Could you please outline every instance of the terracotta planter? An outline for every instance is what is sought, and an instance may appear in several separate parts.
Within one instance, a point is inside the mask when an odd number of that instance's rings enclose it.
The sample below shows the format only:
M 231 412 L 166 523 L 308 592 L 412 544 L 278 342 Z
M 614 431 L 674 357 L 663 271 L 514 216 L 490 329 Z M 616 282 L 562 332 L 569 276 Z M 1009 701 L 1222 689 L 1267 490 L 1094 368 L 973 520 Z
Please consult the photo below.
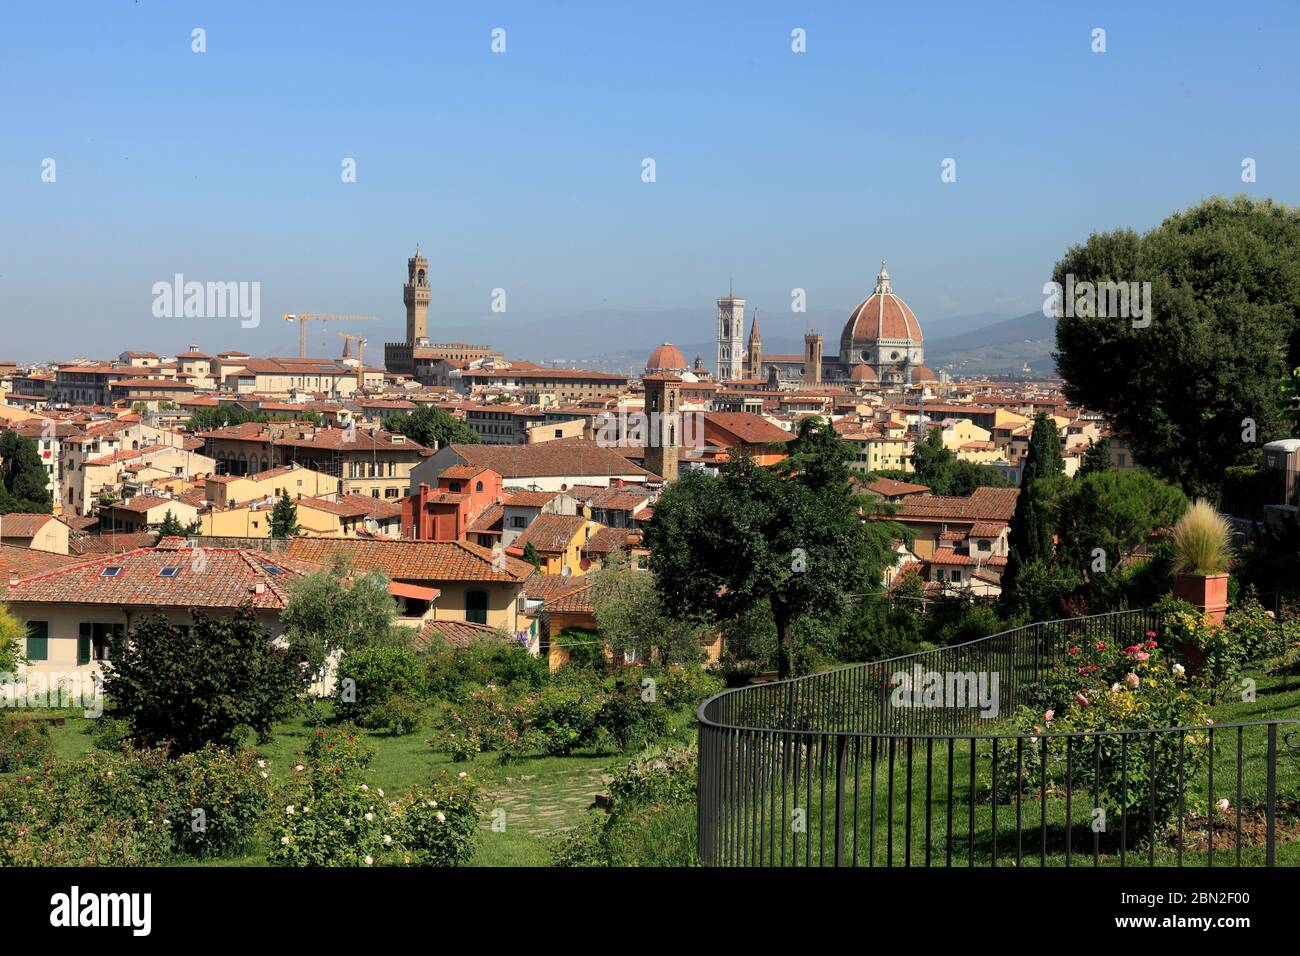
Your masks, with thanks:
M 1218 624 L 1222 622 L 1228 605 L 1227 595 L 1229 578 L 1228 574 L 1201 575 L 1186 573 L 1179 573 L 1174 576 L 1173 594 L 1197 607 L 1203 614 L 1207 623 Z

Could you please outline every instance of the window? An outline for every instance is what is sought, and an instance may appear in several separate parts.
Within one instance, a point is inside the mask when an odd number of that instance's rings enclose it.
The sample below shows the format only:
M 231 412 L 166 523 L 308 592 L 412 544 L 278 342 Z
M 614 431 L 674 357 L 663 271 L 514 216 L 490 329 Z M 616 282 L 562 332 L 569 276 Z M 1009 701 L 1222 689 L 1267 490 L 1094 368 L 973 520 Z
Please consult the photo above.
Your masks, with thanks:
M 119 576 L 122 570 L 122 566 L 106 566 L 101 569 L 100 574 L 101 577 L 114 577 Z
M 468 623 L 487 624 L 488 596 L 487 592 L 482 590 L 471 590 L 466 592 L 465 603 L 465 618 Z
M 277 575 L 282 573 L 282 569 L 276 566 L 268 564 L 263 565 L 263 570 L 268 574 Z
M 111 643 L 115 640 L 120 640 L 124 633 L 124 624 L 113 624 L 82 622 L 79 626 L 77 661 L 78 665 L 88 664 L 94 661 L 105 661 L 110 659 L 109 655 Z
M 162 578 L 172 578 L 176 577 L 179 571 L 179 566 L 168 566 L 160 569 L 158 576 Z
M 483 481 L 477 481 L 475 488 L 476 493 L 482 493 L 484 489 Z
M 45 621 L 32 621 L 27 623 L 27 631 L 25 655 L 28 659 L 34 662 L 48 660 L 48 636 L 49 624 Z

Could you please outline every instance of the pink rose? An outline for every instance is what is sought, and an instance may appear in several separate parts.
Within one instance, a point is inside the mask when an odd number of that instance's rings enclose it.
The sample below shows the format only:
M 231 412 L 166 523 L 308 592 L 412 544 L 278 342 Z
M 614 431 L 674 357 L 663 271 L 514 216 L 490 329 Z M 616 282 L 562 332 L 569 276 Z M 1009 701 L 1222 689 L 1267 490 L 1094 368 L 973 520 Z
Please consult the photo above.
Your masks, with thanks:
M 1049 724 L 1053 721 L 1054 717 L 1054 709 L 1047 709 L 1044 714 L 1044 719 L 1045 723 Z
M 1134 655 L 1136 659 L 1140 662 L 1144 662 L 1150 659 L 1150 654 L 1144 651 L 1140 651 Z
M 1125 681 L 1129 688 L 1136 689 L 1140 686 L 1140 678 L 1134 672 L 1130 672 L 1125 675 Z
M 1086 696 L 1081 692 L 1075 694 L 1075 698 L 1076 702 L 1082 706 L 1088 706 L 1088 700 Z

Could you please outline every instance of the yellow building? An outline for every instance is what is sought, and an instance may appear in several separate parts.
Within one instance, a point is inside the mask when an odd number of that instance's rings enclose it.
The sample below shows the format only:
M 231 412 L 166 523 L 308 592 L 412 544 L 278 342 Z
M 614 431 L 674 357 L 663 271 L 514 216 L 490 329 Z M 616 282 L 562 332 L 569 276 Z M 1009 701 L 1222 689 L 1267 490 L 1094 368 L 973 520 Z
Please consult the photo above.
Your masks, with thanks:
M 583 575 L 592 563 L 585 555 L 587 542 L 604 526 L 581 515 L 571 515 L 542 513 L 537 516 L 523 533 L 511 544 L 510 553 L 519 556 L 530 543 L 542 559 L 539 570 L 546 575 Z

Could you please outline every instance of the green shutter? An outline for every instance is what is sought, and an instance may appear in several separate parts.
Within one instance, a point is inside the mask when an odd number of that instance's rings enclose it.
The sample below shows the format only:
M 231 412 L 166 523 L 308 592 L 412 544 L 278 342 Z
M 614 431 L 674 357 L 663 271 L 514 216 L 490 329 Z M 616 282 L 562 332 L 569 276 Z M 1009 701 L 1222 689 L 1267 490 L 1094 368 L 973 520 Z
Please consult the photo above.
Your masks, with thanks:
M 78 665 L 90 664 L 92 645 L 93 625 L 89 623 L 81 623 L 79 626 L 79 632 L 77 652 L 77 661 Z
M 48 622 L 42 621 L 31 621 L 27 625 L 26 651 L 25 655 L 28 660 L 35 662 L 48 660 Z

